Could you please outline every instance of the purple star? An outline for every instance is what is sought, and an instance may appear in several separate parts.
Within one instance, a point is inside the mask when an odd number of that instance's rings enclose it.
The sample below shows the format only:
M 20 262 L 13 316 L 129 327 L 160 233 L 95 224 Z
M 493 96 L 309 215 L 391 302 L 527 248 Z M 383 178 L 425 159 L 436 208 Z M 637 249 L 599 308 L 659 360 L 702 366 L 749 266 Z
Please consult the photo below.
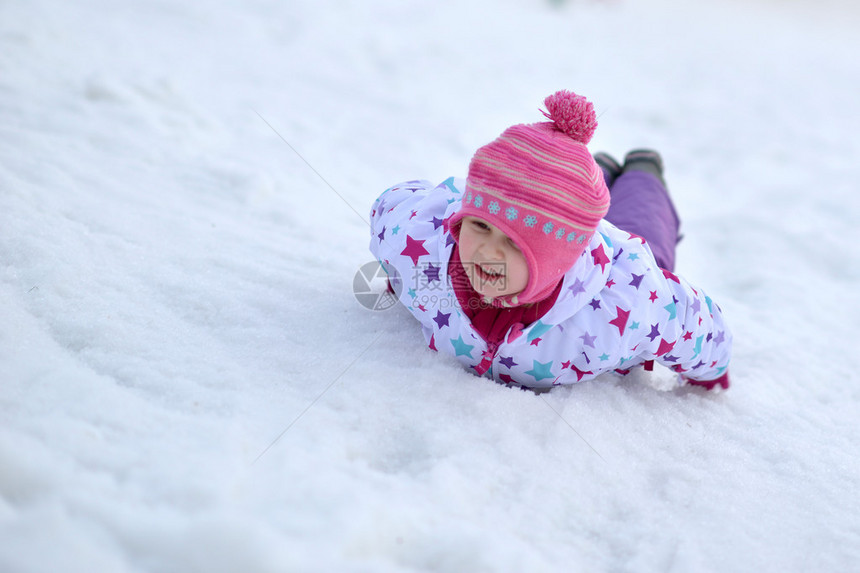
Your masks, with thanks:
M 595 348 L 594 343 L 597 337 L 590 335 L 586 330 L 586 333 L 579 337 L 583 340 L 583 344 L 590 347 Z
M 423 271 L 427 278 L 429 283 L 436 281 L 440 281 L 439 274 L 440 268 L 439 266 L 435 266 L 430 262 L 425 270 Z
M 714 341 L 717 346 L 723 342 L 725 341 L 724 331 L 719 331 L 717 335 L 714 339 Z
M 453 245 L 456 242 L 451 234 L 449 233 L 446 238 L 446 247 Z
M 440 330 L 443 326 L 449 326 L 449 319 L 452 313 L 443 313 L 437 310 L 437 315 L 433 319 L 436 323 Z
M 502 356 L 504 357 L 500 357 L 499 362 L 503 365 L 510 369 L 517 365 L 519 364 L 515 362 L 514 361 L 512 357 L 506 357 Z
M 567 288 L 571 291 L 573 296 L 580 294 L 585 292 L 584 283 L 578 278 L 576 278 L 574 284 Z
M 679 358 L 672 355 L 667 354 L 662 358 L 666 361 L 669 362 L 676 362 L 680 359 Z
M 646 336 L 651 339 L 652 343 L 656 338 L 660 336 L 660 332 L 658 328 L 659 323 L 657 324 L 651 325 L 651 332 Z
M 440 219 L 434 216 L 431 221 L 432 222 L 434 226 L 434 230 L 438 229 L 443 223 L 445 221 L 442 219 Z
M 613 261 L 617 261 L 620 256 L 624 251 L 624 249 L 620 247 L 618 251 L 613 258 Z
M 597 309 L 601 308 L 601 306 L 600 301 L 596 299 L 592 299 L 592 301 L 588 304 L 592 306 L 593 310 L 597 310 Z
M 629 285 L 635 287 L 637 291 L 644 276 L 644 275 L 631 274 L 632 279 Z
M 694 302 L 691 306 L 691 310 L 695 312 L 695 313 L 699 313 L 701 309 L 701 303 L 700 301 L 697 297 Z
M 381 242 L 382 240 L 383 242 L 386 229 L 384 225 L 381 231 L 377 236 L 378 237 Z
M 706 363 L 700 360 L 700 362 L 693 366 L 691 370 L 694 370 L 699 368 L 705 365 Z

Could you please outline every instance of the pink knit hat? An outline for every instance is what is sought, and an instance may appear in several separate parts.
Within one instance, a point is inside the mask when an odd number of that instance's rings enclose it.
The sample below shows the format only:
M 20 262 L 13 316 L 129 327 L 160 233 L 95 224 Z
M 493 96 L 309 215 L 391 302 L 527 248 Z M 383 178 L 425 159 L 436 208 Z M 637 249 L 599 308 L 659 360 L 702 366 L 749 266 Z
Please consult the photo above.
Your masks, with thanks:
M 511 126 L 496 140 L 478 149 L 470 163 L 462 207 L 446 222 L 455 239 L 459 240 L 460 223 L 465 216 L 478 217 L 494 225 L 512 239 L 522 252 L 528 264 L 529 280 L 523 292 L 498 302 L 502 307 L 539 301 L 551 294 L 561 278 L 575 263 L 588 244 L 599 222 L 608 211 L 610 199 L 602 172 L 586 148 L 597 126 L 593 105 L 583 97 L 563 89 L 544 100 L 548 112 L 542 112 L 551 122 Z

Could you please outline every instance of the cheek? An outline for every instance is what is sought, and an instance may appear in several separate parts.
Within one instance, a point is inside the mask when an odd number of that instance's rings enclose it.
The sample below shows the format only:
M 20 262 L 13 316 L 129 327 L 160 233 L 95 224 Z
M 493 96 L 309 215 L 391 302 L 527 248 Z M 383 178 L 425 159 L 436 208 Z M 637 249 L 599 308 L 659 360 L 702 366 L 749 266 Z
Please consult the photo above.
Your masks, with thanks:
M 524 289 L 528 282 L 529 276 L 528 266 L 524 256 L 518 252 L 516 256 L 512 258 L 510 265 L 511 265 L 511 272 L 509 278 L 512 284 L 511 286 L 520 290 Z
M 475 249 L 475 244 L 474 237 L 469 233 L 461 229 L 458 242 L 458 248 L 461 260 L 465 262 L 472 262 Z

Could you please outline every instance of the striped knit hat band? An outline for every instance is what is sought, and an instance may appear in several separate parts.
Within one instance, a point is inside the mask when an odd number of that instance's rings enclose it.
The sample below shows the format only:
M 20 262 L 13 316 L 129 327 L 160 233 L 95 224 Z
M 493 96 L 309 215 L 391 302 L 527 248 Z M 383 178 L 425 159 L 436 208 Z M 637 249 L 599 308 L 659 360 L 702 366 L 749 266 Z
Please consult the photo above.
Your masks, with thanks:
M 522 250 L 531 273 L 526 288 L 514 298 L 516 304 L 535 302 L 548 295 L 581 254 L 609 206 L 609 193 L 600 170 L 586 147 L 596 127 L 596 118 L 591 104 L 585 98 L 562 90 L 544 100 L 549 112 L 544 114 L 554 121 L 510 127 L 496 140 L 478 150 L 471 161 L 461 209 L 450 218 L 449 225 L 458 237 L 456 225 L 466 216 L 478 217 L 496 226 L 512 239 Z

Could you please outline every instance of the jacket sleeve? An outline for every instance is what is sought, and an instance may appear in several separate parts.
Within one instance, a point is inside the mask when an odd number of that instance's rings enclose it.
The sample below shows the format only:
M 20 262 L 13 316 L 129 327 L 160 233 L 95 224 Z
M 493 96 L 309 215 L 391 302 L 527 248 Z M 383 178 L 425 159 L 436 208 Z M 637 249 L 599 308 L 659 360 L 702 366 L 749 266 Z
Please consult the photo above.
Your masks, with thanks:
M 428 181 L 419 181 L 415 180 L 397 184 L 384 191 L 373 203 L 370 216 L 371 237 L 370 250 L 381 263 L 391 260 L 399 253 L 402 247 L 400 238 L 406 237 L 406 230 L 410 225 L 416 211 L 420 209 L 424 201 L 436 185 Z
M 644 331 L 645 359 L 653 359 L 679 373 L 683 381 L 711 389 L 718 384 L 724 388 L 728 387 L 728 367 L 730 359 L 732 338 L 721 310 L 703 291 L 695 288 L 682 278 L 668 271 L 656 269 L 656 276 L 648 293 L 649 319 Z

